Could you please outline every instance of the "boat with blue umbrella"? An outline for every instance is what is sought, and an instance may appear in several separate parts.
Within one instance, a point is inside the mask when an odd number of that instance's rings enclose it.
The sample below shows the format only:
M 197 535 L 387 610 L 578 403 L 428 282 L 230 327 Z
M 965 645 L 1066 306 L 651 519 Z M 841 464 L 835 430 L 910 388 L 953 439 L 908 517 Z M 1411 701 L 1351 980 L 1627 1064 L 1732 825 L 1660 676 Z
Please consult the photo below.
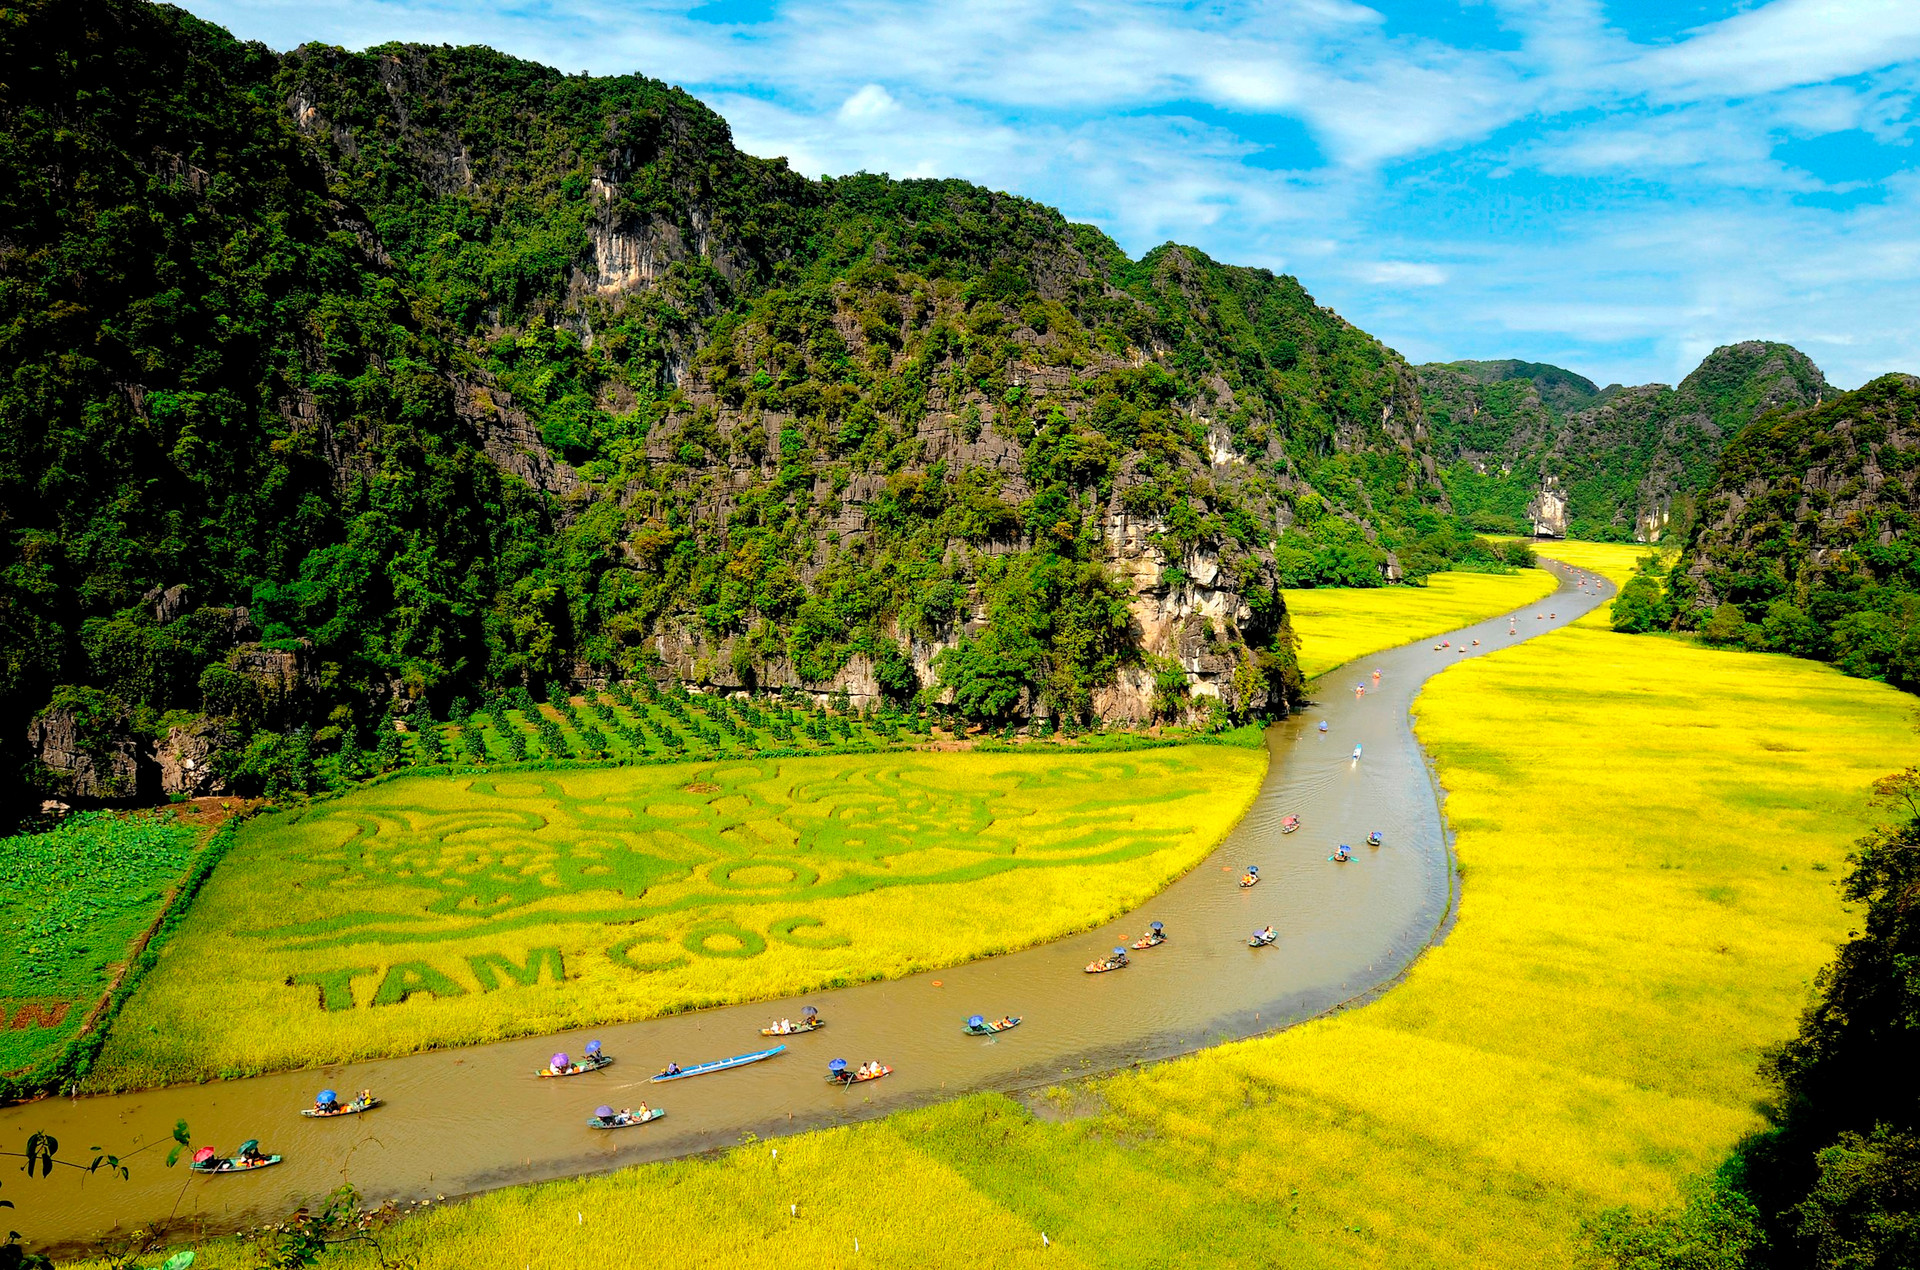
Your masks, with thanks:
M 993 1022 L 988 1022 L 982 1015 L 976 1014 L 967 1019 L 964 1030 L 970 1035 L 990 1035 L 1005 1031 L 1017 1026 L 1023 1021 L 1020 1016 L 1004 1016 Z
M 381 1101 L 371 1095 L 370 1090 L 362 1090 L 351 1102 L 341 1103 L 335 1091 L 327 1089 L 319 1092 L 313 1107 L 303 1109 L 301 1115 L 310 1118 L 327 1118 L 356 1115 L 380 1105 Z
M 1130 963 L 1126 949 L 1117 945 L 1108 956 L 1090 963 L 1084 968 L 1086 974 L 1095 974 L 1104 973 L 1127 967 Z
M 1132 944 L 1132 948 L 1139 950 L 1155 947 L 1166 941 L 1166 936 L 1163 923 L 1157 920 L 1150 923 L 1148 932 Z
M 683 1068 L 676 1062 L 672 1062 L 659 1073 L 649 1078 L 651 1083 L 655 1083 L 717 1072 L 765 1060 L 784 1052 L 786 1048 L 784 1044 L 766 1050 L 747 1053 Z
M 830 1061 L 828 1065 L 828 1081 L 847 1086 L 879 1079 L 891 1073 L 891 1068 L 876 1061 L 863 1064 L 857 1069 L 849 1069 L 845 1059 L 837 1058 Z
M 580 1060 L 575 1063 L 565 1051 L 553 1054 L 548 1067 L 535 1074 L 542 1078 L 555 1078 L 578 1075 L 597 1070 L 612 1063 L 612 1057 L 602 1053 L 599 1040 L 590 1040 Z

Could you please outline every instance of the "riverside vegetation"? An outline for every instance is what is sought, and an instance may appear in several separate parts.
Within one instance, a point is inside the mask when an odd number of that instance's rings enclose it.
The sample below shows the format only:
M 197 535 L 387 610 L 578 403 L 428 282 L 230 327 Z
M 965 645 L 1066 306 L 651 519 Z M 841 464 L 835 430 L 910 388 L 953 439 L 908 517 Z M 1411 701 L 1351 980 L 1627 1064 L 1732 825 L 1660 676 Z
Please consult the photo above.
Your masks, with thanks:
M 503 1246 L 559 1263 L 593 1258 L 613 1227 L 661 1230 L 660 1256 L 692 1266 L 750 1263 L 796 1229 L 787 1206 L 797 1201 L 811 1255 L 822 1265 L 922 1265 L 951 1249 L 998 1264 L 1142 1265 L 1181 1254 L 1209 1266 L 1572 1265 L 1583 1256 L 1592 1222 L 1621 1205 L 1670 1205 L 1741 1136 L 1758 1128 L 1759 1054 L 1789 1036 L 1812 979 L 1849 922 L 1834 886 L 1849 842 L 1871 824 L 1867 787 L 1913 745 L 1905 696 L 1804 661 L 1712 651 L 1689 641 L 1636 639 L 1581 625 L 1447 670 L 1421 697 L 1419 731 L 1438 763 L 1465 881 L 1458 925 L 1393 991 L 1372 1004 L 1283 1033 L 1058 1091 L 1063 1124 L 994 1094 L 782 1142 L 777 1160 L 762 1148 L 491 1194 L 396 1225 L 387 1243 L 431 1268 L 479 1264 Z M 889 1203 L 826 1181 L 878 1168 L 889 1178 Z M 232 1244 L 213 1243 L 203 1265 L 239 1264 Z
M 251 822 L 125 1009 L 93 1076 L 94 1087 L 131 1087 L 410 1052 L 808 991 L 947 965 L 1051 939 L 1101 922 L 1144 901 L 1211 851 L 1252 800 L 1265 770 L 1265 751 L 1251 730 L 1246 744 L 1114 753 L 918 754 L 767 759 L 446 777 L 409 776 Z

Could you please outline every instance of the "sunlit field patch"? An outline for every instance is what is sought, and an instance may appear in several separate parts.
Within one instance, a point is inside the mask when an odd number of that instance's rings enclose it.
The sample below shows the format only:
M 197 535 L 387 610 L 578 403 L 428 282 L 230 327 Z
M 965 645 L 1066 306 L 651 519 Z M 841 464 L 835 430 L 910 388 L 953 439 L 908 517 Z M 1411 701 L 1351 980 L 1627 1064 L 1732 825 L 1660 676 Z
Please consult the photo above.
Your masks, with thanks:
M 1302 674 L 1310 679 L 1344 662 L 1506 613 L 1551 593 L 1558 582 L 1543 570 L 1528 569 L 1509 574 L 1448 572 L 1432 575 L 1426 585 L 1359 589 L 1327 588 L 1285 591 L 1290 620 L 1300 640 L 1299 659 Z
M 422 1050 L 795 993 L 942 966 L 1047 940 L 1100 922 L 1146 899 L 1205 855 L 1247 807 L 1265 770 L 1264 749 L 1193 746 L 1112 754 L 914 754 L 733 760 L 665 766 L 402 778 L 249 824 L 121 1018 L 94 1079 L 98 1086 L 125 1087 Z
M 1813 976 L 1847 926 L 1834 886 L 1848 845 L 1867 825 L 1866 783 L 1914 758 L 1910 697 L 1806 661 L 1730 653 L 1576 627 L 1449 669 L 1420 700 L 1420 734 L 1436 753 L 1465 874 L 1459 923 L 1380 1001 L 1291 1031 L 1094 1083 L 1086 1118 L 1054 1124 L 990 1094 L 862 1125 L 703 1159 L 500 1193 L 399 1225 L 387 1253 L 418 1254 L 423 1270 L 477 1265 L 499 1247 L 543 1265 L 595 1262 L 616 1230 L 651 1229 L 648 1259 L 686 1266 L 778 1265 L 801 1238 L 809 1266 L 1028 1265 L 1566 1266 L 1580 1264 L 1580 1223 L 1607 1205 L 1661 1203 L 1757 1124 L 1755 1058 L 1790 1032 Z M 201 1264 L 241 1264 L 229 1246 Z

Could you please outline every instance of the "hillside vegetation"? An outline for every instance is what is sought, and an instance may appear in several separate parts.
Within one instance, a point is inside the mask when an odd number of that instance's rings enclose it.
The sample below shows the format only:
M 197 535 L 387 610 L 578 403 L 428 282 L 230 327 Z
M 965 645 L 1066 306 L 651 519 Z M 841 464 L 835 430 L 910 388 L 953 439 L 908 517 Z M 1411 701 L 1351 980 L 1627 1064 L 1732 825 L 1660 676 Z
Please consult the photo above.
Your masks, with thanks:
M 1281 588 L 1427 574 L 1470 548 L 1435 474 L 1414 373 L 1395 353 L 1314 302 L 1298 282 L 1170 244 L 1137 259 L 1047 207 L 952 180 L 812 179 L 734 149 L 726 122 L 685 93 L 644 76 L 573 76 L 480 48 L 264 49 L 179 11 L 134 0 L 28 0 L 12 9 L 0 54 L 0 154 L 14 180 L 0 196 L 0 477 L 0 766 L 23 787 L 83 800 L 264 787 L 306 754 L 369 750 L 394 716 L 518 688 L 648 676 L 738 690 L 849 691 L 856 704 L 934 698 L 973 720 L 1246 716 L 1284 711 L 1300 690 Z
M 1459 514 L 1477 531 L 1530 534 L 1540 493 L 1549 488 L 1564 499 L 1564 536 L 1595 541 L 1657 540 L 1685 536 L 1692 525 L 1698 492 L 1707 484 L 1722 450 L 1752 420 L 1776 407 L 1812 405 L 1828 389 L 1822 373 L 1805 355 L 1784 344 L 1751 341 L 1718 348 L 1675 388 L 1660 384 L 1601 387 L 1559 367 L 1515 361 L 1434 363 L 1419 368 L 1420 383 L 1444 483 Z

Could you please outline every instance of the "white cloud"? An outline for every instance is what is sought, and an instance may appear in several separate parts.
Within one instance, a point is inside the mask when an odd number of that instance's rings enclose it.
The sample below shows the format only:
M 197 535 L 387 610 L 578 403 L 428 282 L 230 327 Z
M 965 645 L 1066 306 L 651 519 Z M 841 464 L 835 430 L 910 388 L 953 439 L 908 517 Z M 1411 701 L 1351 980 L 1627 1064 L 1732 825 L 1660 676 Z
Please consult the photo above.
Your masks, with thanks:
M 847 98 L 836 113 L 841 124 L 864 127 L 879 123 L 898 111 L 898 103 L 886 89 L 877 84 L 869 83 Z
M 1193 243 L 1220 260 L 1294 270 L 1322 301 L 1416 357 L 1515 356 L 1569 362 L 1600 379 L 1677 379 L 1703 347 L 1760 334 L 1819 345 L 1837 383 L 1920 360 L 1920 200 L 1911 177 L 1834 179 L 1846 166 L 1803 157 L 1830 133 L 1905 147 L 1920 122 L 1920 0 L 1766 0 L 1663 43 L 1636 43 L 1597 0 L 1493 0 L 1475 16 L 1504 24 L 1514 40 L 1455 45 L 1419 32 L 1422 20 L 1342 0 L 1267 0 L 1193 6 L 1178 0 L 986 0 L 936 7 L 896 0 L 779 0 L 763 21 L 723 26 L 688 18 L 689 0 L 548 0 L 500 5 L 474 0 L 186 0 L 197 13 L 282 48 L 315 38 L 360 47 L 389 38 L 488 44 L 570 70 L 637 72 L 688 85 L 729 119 L 744 150 L 787 155 L 801 172 L 960 176 L 1060 206 L 1069 217 L 1095 221 L 1135 254 L 1167 238 Z M 1773 157 L 1783 140 L 1798 142 L 1792 164 Z
M 1431 264 L 1399 261 L 1380 261 L 1361 268 L 1360 273 L 1365 280 L 1376 285 L 1392 287 L 1430 287 L 1443 285 L 1449 279 L 1445 268 Z

